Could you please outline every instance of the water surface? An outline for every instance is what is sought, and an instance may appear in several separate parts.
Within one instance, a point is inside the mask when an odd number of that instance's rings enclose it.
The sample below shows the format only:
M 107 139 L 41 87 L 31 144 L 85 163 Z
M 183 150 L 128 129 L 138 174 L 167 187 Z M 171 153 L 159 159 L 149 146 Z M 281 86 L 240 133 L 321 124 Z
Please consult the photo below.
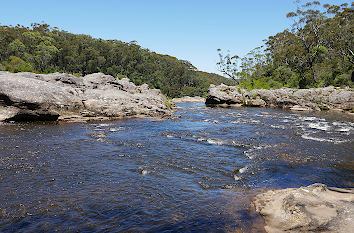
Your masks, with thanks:
M 353 187 L 354 122 L 351 118 L 321 113 L 295 113 L 278 110 L 254 108 L 207 108 L 201 103 L 181 103 L 177 112 L 182 118 L 161 121 L 150 119 L 133 119 L 111 122 L 58 124 L 54 123 L 0 123 L 0 232 L 48 232 L 52 231 L 83 232 L 229 232 L 247 231 L 261 232 L 261 220 L 249 212 L 250 197 L 269 189 L 295 187 L 319 182 L 338 187 Z

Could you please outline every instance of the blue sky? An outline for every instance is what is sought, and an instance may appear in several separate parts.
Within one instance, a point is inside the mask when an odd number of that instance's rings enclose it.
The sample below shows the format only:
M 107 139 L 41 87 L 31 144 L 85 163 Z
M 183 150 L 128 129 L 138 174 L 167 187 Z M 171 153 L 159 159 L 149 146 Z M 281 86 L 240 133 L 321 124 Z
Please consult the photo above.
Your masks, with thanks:
M 121 40 L 127 42 L 135 40 L 143 47 L 159 53 L 166 54 L 192 62 L 200 70 L 211 72 L 217 72 L 215 64 L 218 60 L 217 49 L 230 50 L 232 54 L 244 55 L 253 48 L 262 45 L 262 40 L 283 30 L 290 27 L 292 22 L 285 17 L 286 13 L 296 9 L 295 0 L 114 0 L 87 1 L 79 0 L 62 0 L 58 1 L 46 0 L 1 1 L 0 25 L 14 25 L 19 24 L 27 26 L 34 22 L 43 22 L 75 34 L 88 34 L 97 38 Z M 328 0 L 322 2 L 338 4 L 351 1 Z

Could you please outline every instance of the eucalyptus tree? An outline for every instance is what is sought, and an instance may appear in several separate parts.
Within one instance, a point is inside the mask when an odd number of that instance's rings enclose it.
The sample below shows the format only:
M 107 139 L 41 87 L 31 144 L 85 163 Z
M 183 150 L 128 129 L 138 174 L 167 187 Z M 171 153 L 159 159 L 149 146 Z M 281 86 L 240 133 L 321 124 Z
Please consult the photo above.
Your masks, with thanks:
M 266 40 L 263 48 L 257 48 L 242 58 L 222 54 L 219 50 L 219 56 L 220 60 L 217 64 L 220 71 L 229 77 L 234 77 L 238 76 L 245 83 L 264 82 L 264 86 L 270 86 L 266 83 L 272 82 L 276 82 L 284 86 L 300 88 L 317 87 L 332 85 L 340 86 L 342 85 L 353 86 L 354 45 L 353 41 L 354 35 L 354 23 L 353 4 L 344 3 L 339 5 L 322 4 L 318 1 L 314 1 L 301 4 L 301 1 L 297 1 L 299 5 L 295 11 L 287 13 L 286 17 L 293 19 L 293 23 L 290 28 L 271 36 Z M 241 65 L 237 64 L 240 59 Z
M 151 87 L 161 89 L 163 93 L 171 97 L 178 97 L 184 95 L 205 95 L 208 88 L 211 83 L 218 84 L 222 83 L 227 83 L 229 80 L 221 76 L 198 71 L 196 67 L 188 61 L 178 59 L 168 55 L 163 55 L 155 53 L 141 47 L 136 41 L 124 42 L 117 40 L 105 40 L 98 38 L 93 38 L 88 35 L 78 35 L 67 32 L 51 26 L 47 24 L 39 24 L 35 23 L 28 27 L 19 25 L 13 26 L 0 26 L 0 70 L 7 70 L 13 72 L 17 72 L 28 71 L 41 73 L 56 72 L 64 72 L 76 75 L 83 75 L 96 72 L 101 72 L 112 75 L 118 78 L 129 77 L 132 81 L 138 85 L 146 83 Z

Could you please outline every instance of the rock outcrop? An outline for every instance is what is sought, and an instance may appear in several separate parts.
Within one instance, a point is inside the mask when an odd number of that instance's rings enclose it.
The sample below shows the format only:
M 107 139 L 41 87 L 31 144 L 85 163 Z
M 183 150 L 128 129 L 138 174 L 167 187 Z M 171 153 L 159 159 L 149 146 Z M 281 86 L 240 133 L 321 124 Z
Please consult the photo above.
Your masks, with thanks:
M 141 86 L 136 86 L 126 78 L 119 80 L 109 75 L 105 75 L 101 73 L 90 74 L 83 77 L 77 77 L 63 73 L 44 74 L 24 73 L 12 73 L 0 71 L 0 121 L 18 121 L 57 120 L 72 121 L 105 120 L 126 117 L 165 117 L 171 115 L 171 111 L 167 105 L 167 100 L 158 89 L 151 89 L 145 84 Z
M 208 91 L 206 102 L 207 105 L 223 104 L 230 105 L 237 105 L 259 107 L 271 107 L 295 110 L 296 111 L 305 111 L 314 110 L 318 111 L 323 110 L 335 110 L 353 112 L 354 110 L 354 91 L 349 88 L 337 88 L 332 86 L 323 88 L 299 89 L 283 88 L 274 90 L 256 89 L 249 91 L 238 87 L 221 84 L 220 86 L 211 85 Z
M 253 203 L 257 212 L 263 216 L 266 225 L 265 230 L 272 233 L 285 232 L 293 233 L 302 232 L 352 232 L 354 228 L 354 189 L 348 189 L 332 188 L 322 184 L 314 184 L 309 186 L 296 189 L 292 188 L 281 190 L 270 191 L 257 195 Z

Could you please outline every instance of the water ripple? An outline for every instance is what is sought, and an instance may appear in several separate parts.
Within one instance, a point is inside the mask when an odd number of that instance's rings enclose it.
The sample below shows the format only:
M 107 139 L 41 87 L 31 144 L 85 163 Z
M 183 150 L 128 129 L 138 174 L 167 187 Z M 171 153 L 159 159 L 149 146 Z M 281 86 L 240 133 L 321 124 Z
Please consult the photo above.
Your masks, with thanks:
M 348 118 L 320 113 L 295 113 L 278 110 L 250 108 L 207 108 L 201 103 L 180 103 L 177 113 L 181 118 L 162 121 L 150 119 L 133 119 L 100 123 L 81 124 L 25 123 L 0 123 L 0 232 L 41 232 L 62 231 L 75 232 L 79 231 L 96 232 L 149 232 L 172 231 L 231 232 L 242 227 L 247 232 L 260 228 L 257 218 L 247 210 L 251 197 L 265 189 L 293 187 L 319 182 L 341 187 L 353 186 L 353 181 L 354 122 Z

